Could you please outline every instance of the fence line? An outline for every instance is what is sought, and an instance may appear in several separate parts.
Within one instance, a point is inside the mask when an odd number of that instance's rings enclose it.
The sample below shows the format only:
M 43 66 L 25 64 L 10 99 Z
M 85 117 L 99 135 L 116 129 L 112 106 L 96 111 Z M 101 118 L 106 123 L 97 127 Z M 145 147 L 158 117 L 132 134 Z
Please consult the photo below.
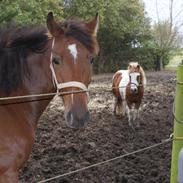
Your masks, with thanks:
M 26 95 L 18 96 L 8 97 L 4 97 L 0 98 L 0 101 L 10 100 L 21 99 L 34 98 L 38 97 L 36 98 L 43 97 L 47 97 L 47 96 L 51 97 L 57 95 L 65 95 L 79 93 L 87 92 L 90 90 L 76 90 L 78 91 L 66 92 L 58 92 L 48 93 L 38 94 Z
M 49 182 L 49 181 L 64 177 L 64 176 L 68 176 L 73 174 L 76 173 L 84 171 L 92 168 L 97 167 L 101 165 L 108 164 L 106 163 L 112 162 L 116 160 L 121 159 L 125 157 L 129 157 L 128 156 L 148 150 L 155 148 L 170 142 L 173 140 L 172 135 L 170 135 L 170 137 L 168 139 L 162 140 L 162 142 L 146 147 L 132 152 L 128 153 L 112 158 L 108 160 L 103 161 L 98 163 L 93 164 L 89 166 L 85 167 L 72 171 L 62 174 L 58 175 L 54 177 L 50 178 L 40 181 L 36 182 L 38 183 L 42 183 Z
M 89 166 L 78 169 L 62 174 L 55 176 L 51 178 L 46 179 L 36 182 L 39 183 L 44 183 L 67 176 L 80 172 L 96 167 L 112 162 L 116 160 L 124 158 L 129 156 L 132 155 L 148 150 L 155 148 L 170 142 L 173 140 L 183 140 L 183 138 L 182 137 L 178 137 L 174 138 L 172 133 L 169 138 L 164 140 L 161 142 L 144 148 L 128 153 L 112 158 L 108 160 L 103 161 L 98 163 L 93 164 Z M 149 85 L 152 86 L 152 85 L 153 84 Z M 169 81 L 168 83 L 170 83 Z M 153 85 L 155 85 L 154 83 Z M 118 88 L 120 88 L 119 86 Z M 104 91 L 106 91 L 105 89 Z M 175 116 L 174 117 L 175 119 Z
M 5 97 L 0 98 L 0 102 L 9 101 L 13 100 L 26 99 L 25 101 L 18 101 L 6 103 L 0 103 L 0 105 L 13 104 L 21 103 L 25 102 L 29 102 L 42 100 L 46 100 L 51 98 L 52 97 L 53 97 L 56 95 L 60 96 L 72 94 L 76 94 L 80 93 L 89 92 L 89 90 L 78 90 L 76 91 L 61 92 L 45 93 L 41 94 L 25 95 L 21 96 Z M 95 167 L 106 164 L 110 162 L 112 162 L 118 159 L 121 159 L 125 157 L 148 150 L 162 145 L 167 143 L 173 140 L 172 137 L 168 137 L 170 138 L 166 139 L 159 143 L 143 148 L 120 156 L 107 160 L 85 167 L 79 169 L 66 173 L 60 175 L 47 179 L 37 182 L 38 183 L 43 183 L 60 178 L 71 175 L 75 173 L 83 171 Z M 105 89 L 104 92 L 112 92 L 112 89 L 123 88 L 127 87 L 126 86 L 123 86 L 119 87 L 111 87 L 111 89 Z M 156 83 L 152 83 L 147 85 L 145 86 L 153 86 L 158 84 Z M 162 83 L 173 83 L 171 82 L 173 81 L 168 80 L 166 81 Z M 183 83 L 177 83 L 179 84 L 183 84 Z M 45 98 L 47 97 L 51 97 L 49 98 Z M 163 84 L 161 83 L 159 83 L 159 84 Z M 175 81 L 177 80 L 172 80 Z M 29 99 L 31 100 L 26 100 Z M 183 139 L 178 139 L 181 140 Z M 96 92 L 96 89 L 95 90 Z M 174 117 L 175 119 L 175 116 Z
M 54 95 L 62 96 L 71 94 L 75 94 L 88 92 L 94 90 L 96 91 L 96 89 L 89 89 L 91 90 L 87 89 L 89 90 L 78 90 L 74 91 L 60 92 L 45 93 L 39 94 L 24 95 L 20 96 L 6 97 L 0 97 L 0 102 L 3 102 L 9 100 L 7 101 L 18 100 L 23 99 L 24 101 L 20 100 L 22 101 L 14 102 L 0 103 L 0 105 L 14 104 L 19 103 L 29 102 L 42 100 L 46 100 L 51 98 L 52 97 L 56 96 Z M 112 92 L 112 89 L 124 88 L 127 86 L 123 86 L 119 87 L 111 87 L 111 89 L 107 89 L 101 88 L 104 89 L 103 92 Z M 152 83 L 147 85 L 145 86 L 153 86 L 158 84 L 156 83 Z M 165 82 L 162 83 L 172 83 L 172 81 L 168 80 Z M 44 98 L 46 97 L 50 97 L 50 98 Z M 31 100 L 28 100 L 29 99 Z

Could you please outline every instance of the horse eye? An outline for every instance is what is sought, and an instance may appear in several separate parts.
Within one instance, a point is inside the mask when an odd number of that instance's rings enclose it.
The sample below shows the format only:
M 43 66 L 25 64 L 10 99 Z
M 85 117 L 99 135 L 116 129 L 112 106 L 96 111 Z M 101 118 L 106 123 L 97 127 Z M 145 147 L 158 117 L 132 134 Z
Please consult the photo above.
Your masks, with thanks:
M 61 64 L 60 63 L 58 58 L 53 58 L 52 62 L 57 65 Z
M 91 64 L 95 63 L 94 62 L 94 58 L 91 58 L 90 61 Z

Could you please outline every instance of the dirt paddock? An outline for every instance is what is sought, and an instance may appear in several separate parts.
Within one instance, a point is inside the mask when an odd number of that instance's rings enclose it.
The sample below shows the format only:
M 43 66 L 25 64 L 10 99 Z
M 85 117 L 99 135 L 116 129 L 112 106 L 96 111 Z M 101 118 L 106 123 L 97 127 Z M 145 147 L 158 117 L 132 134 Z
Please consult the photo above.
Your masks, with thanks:
M 92 123 L 88 125 L 86 129 L 78 130 L 70 129 L 66 124 L 63 115 L 63 104 L 61 99 L 57 98 L 53 100 L 48 108 L 44 113 L 39 121 L 34 148 L 30 158 L 21 173 L 20 179 L 22 183 L 34 183 L 44 179 L 48 178 L 97 163 L 124 154 L 161 142 L 163 139 L 167 139 L 172 132 L 173 123 L 172 108 L 172 104 L 174 99 L 175 89 L 175 72 L 170 72 L 147 72 L 147 80 L 148 86 L 146 87 L 145 94 L 141 107 L 139 123 L 141 127 L 133 131 L 129 126 L 126 118 L 121 119 L 117 118 L 112 115 L 112 104 L 113 98 L 111 92 L 105 92 L 106 89 L 110 89 L 112 74 L 107 74 L 94 76 L 91 86 L 89 109 L 92 117 Z M 171 154 L 171 142 L 158 147 L 139 153 L 93 168 L 65 177 L 50 181 L 53 183 L 169 183 Z

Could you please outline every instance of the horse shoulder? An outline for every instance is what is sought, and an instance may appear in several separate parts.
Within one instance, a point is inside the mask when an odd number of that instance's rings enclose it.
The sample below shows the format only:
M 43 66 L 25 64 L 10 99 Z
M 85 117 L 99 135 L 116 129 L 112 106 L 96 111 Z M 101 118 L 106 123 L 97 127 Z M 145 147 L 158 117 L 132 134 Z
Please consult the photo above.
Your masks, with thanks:
M 21 115 L 18 111 L 17 113 L 18 109 L 16 106 L 16 111 L 13 107 L 4 106 L 2 107 L 4 108 L 0 107 L 0 114 L 3 114 L 1 119 L 0 126 L 1 124 L 0 133 L 0 140 L 1 138 L 0 147 L 1 151 L 0 152 L 0 181 L 2 177 L 2 176 L 12 168 L 17 170 L 17 171 L 21 168 L 24 163 L 28 158 L 31 152 L 34 141 L 35 135 L 33 127 L 31 128 L 25 116 L 21 113 Z M 11 115 L 7 115 L 10 114 L 11 112 Z

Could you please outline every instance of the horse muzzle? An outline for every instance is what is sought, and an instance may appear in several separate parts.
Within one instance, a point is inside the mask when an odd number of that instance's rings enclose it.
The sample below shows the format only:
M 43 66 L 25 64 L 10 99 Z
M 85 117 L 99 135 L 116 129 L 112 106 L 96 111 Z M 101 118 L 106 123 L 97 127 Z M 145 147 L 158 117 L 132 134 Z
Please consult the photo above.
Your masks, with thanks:
M 77 81 L 73 81 L 64 83 L 58 83 L 56 79 L 57 91 L 58 91 L 62 89 L 74 87 L 72 88 L 77 88 L 81 91 L 76 90 L 71 90 L 71 93 L 65 96 L 65 99 L 63 95 L 63 97 L 65 102 L 65 108 L 67 108 L 65 114 L 65 118 L 67 123 L 69 127 L 76 128 L 81 128 L 86 126 L 90 120 L 90 114 L 87 108 L 87 103 L 89 102 L 89 98 L 88 89 L 83 83 Z M 71 104 L 71 108 L 66 106 L 70 106 Z M 76 92 L 78 91 L 78 93 Z M 67 96 L 67 100 L 66 98 Z
M 138 93 L 138 88 L 131 88 L 130 91 L 132 95 L 134 95 Z
M 63 97 L 65 106 L 65 119 L 68 126 L 74 128 L 82 128 L 86 126 L 90 121 L 90 115 L 87 104 L 88 104 L 88 95 L 85 93 L 81 93 L 77 94 L 73 94 L 69 95 Z
M 70 111 L 66 113 L 65 116 L 66 121 L 69 127 L 76 128 L 78 129 L 81 128 L 85 127 L 90 121 L 90 115 L 89 111 L 88 111 L 82 115 L 78 116 L 75 112 L 71 111 Z

